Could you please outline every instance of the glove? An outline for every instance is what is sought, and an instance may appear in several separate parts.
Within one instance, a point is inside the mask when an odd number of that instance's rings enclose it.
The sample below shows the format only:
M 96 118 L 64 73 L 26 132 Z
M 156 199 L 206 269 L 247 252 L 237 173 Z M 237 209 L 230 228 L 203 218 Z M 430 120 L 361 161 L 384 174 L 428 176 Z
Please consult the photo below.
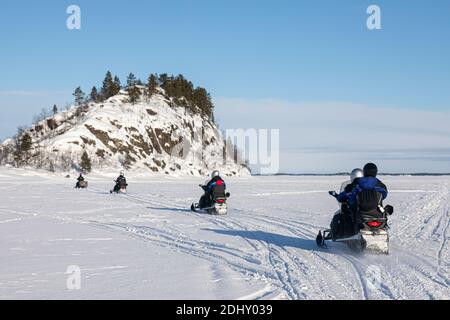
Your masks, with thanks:
M 328 192 L 329 194 L 330 195 L 334 197 L 337 197 L 337 193 L 334 191 L 330 191 Z

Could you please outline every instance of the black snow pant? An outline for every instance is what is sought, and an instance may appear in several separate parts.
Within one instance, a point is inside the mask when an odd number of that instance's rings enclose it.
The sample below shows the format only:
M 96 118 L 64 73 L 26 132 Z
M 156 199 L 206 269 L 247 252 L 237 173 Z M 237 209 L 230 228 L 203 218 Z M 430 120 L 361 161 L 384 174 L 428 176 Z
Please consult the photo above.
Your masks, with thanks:
M 199 205 L 199 207 L 202 208 L 206 208 L 211 206 L 210 195 L 206 193 L 200 198 Z
M 349 237 L 353 236 L 355 233 L 355 229 L 352 217 L 350 216 L 352 215 L 347 212 L 343 212 L 336 214 L 333 218 L 330 226 L 331 228 L 333 239 L 337 239 Z

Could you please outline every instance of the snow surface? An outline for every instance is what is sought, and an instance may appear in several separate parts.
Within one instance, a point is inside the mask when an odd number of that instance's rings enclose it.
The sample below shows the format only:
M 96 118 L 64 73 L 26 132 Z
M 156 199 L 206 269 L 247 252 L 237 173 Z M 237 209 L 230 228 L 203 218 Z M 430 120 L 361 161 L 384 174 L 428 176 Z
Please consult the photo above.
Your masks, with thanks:
M 139 176 L 130 177 L 129 193 L 125 195 L 110 195 L 108 191 L 112 186 L 108 176 L 89 177 L 89 190 L 74 190 L 74 180 L 41 172 L 0 168 L 0 299 L 450 299 L 449 262 L 450 177 L 383 177 L 391 192 L 387 201 L 397 209 L 391 219 L 391 252 L 389 256 L 355 255 L 342 244 L 330 244 L 329 249 L 317 249 L 314 239 L 319 229 L 327 226 L 337 206 L 326 191 L 338 188 L 345 177 L 249 177 L 226 179 L 230 194 L 230 215 L 218 217 L 193 213 L 188 208 L 201 194 L 199 178 L 158 177 L 145 181 Z M 66 285 L 67 277 L 66 270 L 71 264 L 81 267 L 81 290 L 69 290 Z M 378 270 L 382 281 L 377 287 L 371 284 L 373 270 Z

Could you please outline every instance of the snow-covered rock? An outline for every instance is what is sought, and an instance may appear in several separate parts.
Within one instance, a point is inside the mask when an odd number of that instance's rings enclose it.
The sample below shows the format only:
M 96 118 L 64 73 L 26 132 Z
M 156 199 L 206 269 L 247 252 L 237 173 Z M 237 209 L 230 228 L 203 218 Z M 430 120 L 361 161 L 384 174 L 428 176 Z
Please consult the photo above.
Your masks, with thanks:
M 83 106 L 74 106 L 69 109 L 37 123 L 23 132 L 32 138 L 32 148 L 26 152 L 24 163 L 28 166 L 64 172 L 79 169 L 82 155 L 85 150 L 92 162 L 93 170 L 100 172 L 122 169 L 153 174 L 188 175 L 198 176 L 208 174 L 211 170 L 219 169 L 223 175 L 236 176 L 248 175 L 249 171 L 245 166 L 234 161 L 231 154 L 226 153 L 227 147 L 216 124 L 199 112 L 193 112 L 183 107 L 175 105 L 165 94 L 162 89 L 150 98 L 141 97 L 140 102 L 133 104 L 127 102 L 128 97 L 125 91 L 101 103 L 90 103 Z M 0 145 L 0 164 L 17 164 L 17 156 L 13 151 L 16 143 L 14 139 L 8 139 Z

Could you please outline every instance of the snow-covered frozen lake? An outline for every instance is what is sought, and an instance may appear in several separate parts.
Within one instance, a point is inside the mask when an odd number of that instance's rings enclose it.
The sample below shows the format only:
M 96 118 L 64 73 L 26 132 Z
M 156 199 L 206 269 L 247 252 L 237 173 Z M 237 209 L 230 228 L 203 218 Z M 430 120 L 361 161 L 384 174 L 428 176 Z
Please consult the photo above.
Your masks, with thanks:
M 200 196 L 202 179 L 178 178 L 131 179 L 128 195 L 109 195 L 113 178 L 89 178 L 89 190 L 74 190 L 74 180 L 11 169 L 0 169 L 0 299 L 450 299 L 450 227 L 450 177 L 382 177 L 390 190 L 387 203 L 394 205 L 396 211 L 390 220 L 391 250 L 390 256 L 354 255 L 344 245 L 331 243 L 328 249 L 318 249 L 314 241 L 319 228 L 327 227 L 338 205 L 326 192 L 338 188 L 345 177 L 258 177 L 227 179 L 228 190 L 232 195 L 229 202 L 231 208 L 228 216 L 218 217 L 192 213 L 188 207 Z M 67 266 L 77 266 L 81 269 L 79 290 L 69 290 L 67 286 Z M 377 275 L 382 281 L 372 284 Z

